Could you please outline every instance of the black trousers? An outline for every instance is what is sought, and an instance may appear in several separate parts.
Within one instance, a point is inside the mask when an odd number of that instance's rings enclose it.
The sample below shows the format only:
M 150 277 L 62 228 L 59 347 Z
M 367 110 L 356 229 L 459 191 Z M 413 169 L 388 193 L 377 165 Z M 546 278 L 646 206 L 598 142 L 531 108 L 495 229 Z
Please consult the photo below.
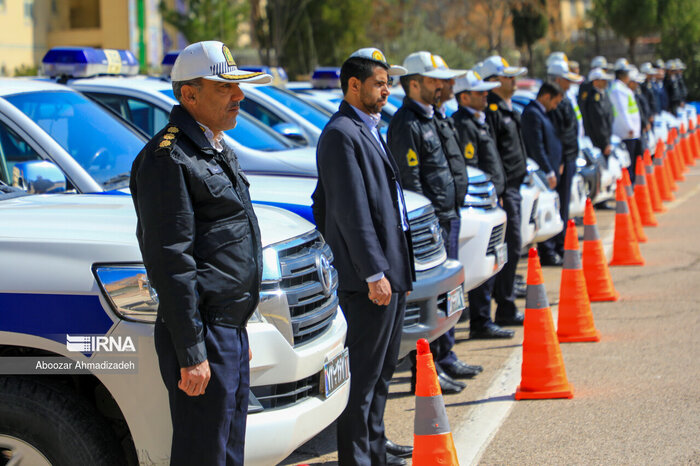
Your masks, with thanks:
M 338 420 L 337 427 L 339 465 L 386 465 L 385 435 L 383 418 L 388 392 L 389 383 L 396 368 L 404 318 L 406 298 L 404 293 L 394 293 L 388 306 L 377 306 L 369 300 L 367 292 L 339 292 L 338 295 L 341 307 L 346 319 L 348 328 L 346 342 L 349 352 L 351 378 L 348 404 Z
M 634 185 L 635 180 L 636 160 L 637 156 L 642 156 L 642 144 L 640 139 L 626 139 L 622 141 L 624 142 L 630 155 L 631 163 L 628 169 L 629 174 L 632 185 Z
M 457 356 L 452 350 L 455 344 L 455 330 L 453 326 L 445 333 L 429 344 L 433 355 L 435 363 L 439 365 L 450 365 L 458 360 Z M 458 260 L 459 234 L 462 219 L 458 218 L 450 221 L 440 222 L 446 247 L 448 258 Z M 414 353 L 411 358 L 415 358 Z
M 507 216 L 505 241 L 507 245 L 507 262 L 497 275 L 494 285 L 494 297 L 497 303 L 496 320 L 502 319 L 507 320 L 513 318 L 517 312 L 515 301 L 514 284 L 517 267 L 522 247 L 521 224 L 521 203 L 522 199 L 518 186 L 510 185 L 505 188 L 502 198 L 503 207 Z
M 560 204 L 559 212 L 564 225 L 562 232 L 547 240 L 538 244 L 538 250 L 540 255 L 544 255 L 556 253 L 563 256 L 564 243 L 567 225 L 569 218 L 569 206 L 571 198 L 571 189 L 573 177 L 576 169 L 576 163 L 574 159 L 565 163 L 563 172 L 558 178 L 556 189 L 559 196 Z
M 480 331 L 487 323 L 492 322 L 491 315 L 491 299 L 496 277 L 494 276 L 478 287 L 468 292 L 468 296 L 470 319 L 470 331 Z
M 180 368 L 169 332 L 166 326 L 159 320 L 155 325 L 154 338 L 161 374 L 168 391 L 173 429 L 170 464 L 187 466 L 196 465 L 222 465 L 233 466 L 244 465 L 244 447 L 249 389 L 249 344 L 246 330 L 205 324 L 205 342 L 211 377 L 203 395 L 191 397 L 177 387 L 180 376 Z

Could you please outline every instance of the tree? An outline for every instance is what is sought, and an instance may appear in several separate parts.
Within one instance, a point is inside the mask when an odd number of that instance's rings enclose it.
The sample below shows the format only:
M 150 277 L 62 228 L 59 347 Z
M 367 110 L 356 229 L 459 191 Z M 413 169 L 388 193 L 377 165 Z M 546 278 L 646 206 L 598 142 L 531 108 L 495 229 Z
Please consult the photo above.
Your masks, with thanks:
M 525 46 L 528 51 L 528 60 L 527 67 L 532 68 L 533 53 L 532 48 L 537 41 L 545 37 L 548 25 L 547 18 L 542 0 L 540 2 L 528 1 L 520 2 L 512 6 L 511 10 L 512 16 L 512 22 L 514 33 L 516 46 L 521 47 Z
M 650 35 L 658 30 L 659 22 L 657 18 L 658 6 L 657 4 L 658 0 L 595 0 L 602 8 L 606 22 L 617 35 L 626 38 L 628 42 L 629 61 L 636 62 L 635 47 L 637 42 L 640 37 Z
M 659 0 L 660 35 L 661 39 L 657 50 L 665 59 L 680 58 L 688 67 L 684 74 L 689 90 L 689 101 L 700 99 L 700 4 L 695 0 Z
M 218 40 L 234 48 L 238 41 L 239 26 L 246 20 L 248 9 L 248 2 L 241 0 L 184 0 L 185 4 L 182 10 L 169 8 L 164 0 L 160 1 L 159 7 L 163 20 L 174 27 L 191 43 L 206 40 Z

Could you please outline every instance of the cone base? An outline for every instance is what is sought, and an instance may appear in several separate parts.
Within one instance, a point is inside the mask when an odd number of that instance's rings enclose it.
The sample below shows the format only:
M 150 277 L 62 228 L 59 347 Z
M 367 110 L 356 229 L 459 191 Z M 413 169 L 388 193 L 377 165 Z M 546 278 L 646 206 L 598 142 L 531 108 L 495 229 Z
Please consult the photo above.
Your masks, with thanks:
M 515 394 L 515 400 L 534 399 L 545 399 L 566 398 L 570 399 L 574 396 L 572 384 L 568 383 L 566 386 L 559 390 L 539 391 L 527 391 L 521 390 L 520 386 L 517 387 Z
M 658 225 L 658 221 L 651 222 L 647 221 L 649 222 L 642 222 L 642 225 L 645 227 L 657 227 Z
M 413 464 L 422 464 L 426 465 L 430 464 L 459 465 L 456 450 L 454 444 L 452 433 L 449 432 L 444 434 L 430 435 L 414 435 L 414 441 L 412 459 Z
M 584 335 L 576 335 L 566 336 L 558 335 L 558 339 L 560 343 L 588 342 L 599 342 L 601 338 L 600 331 L 596 330 L 594 332 Z
M 589 301 L 592 302 L 609 302 L 618 301 L 620 296 L 618 292 L 614 289 L 612 294 L 608 294 L 592 295 L 594 296 L 589 295 Z
M 639 261 L 632 261 L 614 260 L 609 263 L 610 266 L 641 266 L 645 265 L 645 261 L 643 259 Z
M 653 210 L 655 214 L 656 213 L 662 213 L 667 212 L 667 209 L 665 207 L 661 206 L 662 207 Z

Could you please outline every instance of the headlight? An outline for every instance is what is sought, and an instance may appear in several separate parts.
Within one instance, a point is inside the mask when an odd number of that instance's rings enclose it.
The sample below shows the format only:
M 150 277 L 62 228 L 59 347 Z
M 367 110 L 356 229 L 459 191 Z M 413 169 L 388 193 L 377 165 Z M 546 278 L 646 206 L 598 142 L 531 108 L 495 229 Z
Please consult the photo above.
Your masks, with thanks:
M 93 272 L 102 292 L 114 311 L 119 317 L 133 321 L 155 323 L 158 305 L 158 296 L 156 290 L 151 287 L 143 264 L 125 264 L 123 265 L 99 265 L 93 266 Z
M 585 158 L 583 157 L 577 157 L 576 162 L 577 167 L 582 168 L 586 167 L 587 166 L 587 162 Z

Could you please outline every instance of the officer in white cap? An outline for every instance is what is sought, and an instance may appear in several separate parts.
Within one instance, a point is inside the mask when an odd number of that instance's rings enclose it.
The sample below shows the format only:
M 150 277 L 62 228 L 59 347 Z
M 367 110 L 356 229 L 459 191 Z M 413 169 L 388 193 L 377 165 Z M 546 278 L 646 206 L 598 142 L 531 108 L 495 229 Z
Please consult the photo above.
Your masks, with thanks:
M 450 86 L 453 79 L 464 74 L 465 70 L 450 70 L 443 60 L 427 51 L 420 51 L 408 55 L 402 63 L 408 73 L 399 79 L 406 95 L 401 106 L 390 121 L 387 138 L 388 144 L 398 166 L 404 188 L 424 195 L 430 199 L 440 222 L 441 230 L 449 257 L 457 259 L 461 208 L 467 188 L 466 168 L 462 161 L 454 128 L 437 116 L 444 86 Z M 459 360 L 452 350 L 454 343 L 454 331 L 450 330 L 431 345 L 434 356 L 439 382 L 443 393 L 458 393 L 467 386 L 455 378 L 472 377 L 480 371 L 479 367 L 469 365 Z M 412 375 L 412 389 L 415 385 L 415 371 Z
M 622 139 L 628 149 L 631 160 L 631 164 L 628 168 L 631 181 L 634 182 L 636 161 L 637 156 L 641 156 L 643 152 L 641 140 L 642 121 L 639 107 L 632 91 L 629 85 L 630 79 L 630 72 L 634 70 L 626 58 L 620 58 L 615 63 L 615 80 L 612 85 L 610 92 L 610 99 L 614 108 L 613 133 Z
M 489 91 L 487 99 L 486 120 L 493 134 L 506 176 L 506 186 L 501 200 L 508 217 L 505 241 L 507 245 L 508 260 L 496 279 L 494 286 L 494 297 L 497 303 L 495 322 L 498 326 L 522 325 L 524 316 L 517 308 L 515 301 L 514 281 L 522 243 L 520 228 L 521 204 L 520 187 L 527 173 L 527 156 L 521 134 L 520 114 L 512 108 L 511 98 L 516 88 L 515 78 L 527 74 L 527 68 L 511 66 L 502 56 L 493 55 L 484 60 L 481 66 L 475 67 L 475 71 L 486 81 L 502 84 Z M 494 338 L 493 333 L 486 329 L 482 332 L 470 331 L 470 338 Z
M 562 147 L 562 158 L 563 170 L 559 177 L 556 189 L 559 194 L 560 202 L 560 215 L 565 226 L 568 222 L 569 216 L 569 204 L 571 193 L 571 185 L 576 169 L 576 161 L 579 151 L 578 138 L 582 136 L 583 128 L 582 116 L 577 101 L 569 97 L 569 91 L 572 84 L 583 82 L 583 77 L 570 71 L 567 62 L 561 60 L 552 62 L 547 67 L 548 78 L 559 86 L 564 93 L 562 100 L 555 109 L 547 113 L 559 136 Z M 544 250 L 552 251 L 559 257 L 564 257 L 564 247 L 565 229 L 557 235 L 545 241 Z
M 243 465 L 249 389 L 249 350 L 246 323 L 258 305 L 262 268 L 261 235 L 248 193 L 248 184 L 231 149 L 224 142 L 221 133 L 234 127 L 243 95 L 239 82 L 268 83 L 273 79 L 269 74 L 239 71 L 229 49 L 222 42 L 207 41 L 191 44 L 181 52 L 172 69 L 173 91 L 180 104 L 173 107 L 168 124 L 148 142 L 133 163 L 130 186 L 138 219 L 137 236 L 150 281 L 158 291 L 159 305 L 154 337 L 162 377 L 168 391 L 173 428 L 170 465 L 219 464 Z
M 344 96 L 338 111 L 333 115 L 320 136 L 317 151 L 318 183 L 313 195 L 313 212 L 316 224 L 333 251 L 339 281 L 338 296 L 348 327 L 346 343 L 348 349 L 351 377 L 348 403 L 337 422 L 338 464 L 343 465 L 403 465 L 406 461 L 388 452 L 383 418 L 390 382 L 397 364 L 407 292 L 411 290 L 415 276 L 413 272 L 413 256 L 410 247 L 410 230 L 398 170 L 378 130 L 379 115 L 389 96 L 389 77 L 405 74 L 406 69 L 388 64 L 382 52 L 375 48 L 363 48 L 355 52 L 343 63 L 340 73 L 341 88 Z M 394 446 L 404 450 L 410 455 L 412 447 Z
M 557 51 L 550 53 L 550 54 L 546 60 L 545 64 L 548 68 L 553 62 L 563 61 L 568 63 L 568 59 L 567 55 L 563 52 L 559 51 Z
M 582 112 L 585 131 L 595 146 L 600 149 L 607 160 L 612 151 L 611 139 L 612 135 L 612 128 L 614 116 L 612 104 L 606 91 L 609 83 L 614 77 L 601 68 L 595 68 L 588 74 L 588 81 L 591 85 L 590 90 L 579 95 L 582 102 Z
M 585 80 L 580 86 L 578 91 L 577 100 L 579 106 L 582 112 L 582 116 L 585 116 L 585 107 L 584 103 L 587 96 L 591 94 L 592 88 L 592 84 L 590 80 Z M 604 71 L 607 71 L 609 68 L 609 64 L 607 60 L 604 56 L 597 56 L 592 59 L 590 66 L 590 69 L 600 68 Z
M 639 72 L 639 69 L 635 65 L 631 65 L 630 78 L 628 85 L 634 94 L 639 110 L 641 122 L 641 134 L 640 138 L 642 146 L 642 154 L 647 147 L 649 139 L 648 140 L 649 130 L 650 132 L 653 116 L 650 104 L 643 92 L 643 85 L 646 80 L 646 75 Z
M 486 119 L 485 111 L 487 104 L 488 91 L 501 86 L 498 82 L 484 82 L 477 72 L 470 70 L 465 76 L 457 79 L 454 86 L 455 96 L 459 107 L 453 116 L 462 146 L 462 152 L 467 164 L 479 168 L 489 175 L 494 185 L 498 199 L 502 198 L 505 190 L 506 176 L 500 156 Z M 502 328 L 493 322 L 491 316 L 491 300 L 496 277 L 494 276 L 478 287 L 468 292 L 469 306 L 470 332 L 474 335 L 488 335 L 492 338 L 502 338 L 506 339 L 514 337 L 514 331 Z
M 649 106 L 650 116 L 650 123 L 653 123 L 655 116 L 660 112 L 659 103 L 654 88 L 654 83 L 658 74 L 658 70 L 653 66 L 651 62 L 644 62 L 640 67 L 640 72 L 645 75 L 645 81 L 641 84 L 640 88 Z

